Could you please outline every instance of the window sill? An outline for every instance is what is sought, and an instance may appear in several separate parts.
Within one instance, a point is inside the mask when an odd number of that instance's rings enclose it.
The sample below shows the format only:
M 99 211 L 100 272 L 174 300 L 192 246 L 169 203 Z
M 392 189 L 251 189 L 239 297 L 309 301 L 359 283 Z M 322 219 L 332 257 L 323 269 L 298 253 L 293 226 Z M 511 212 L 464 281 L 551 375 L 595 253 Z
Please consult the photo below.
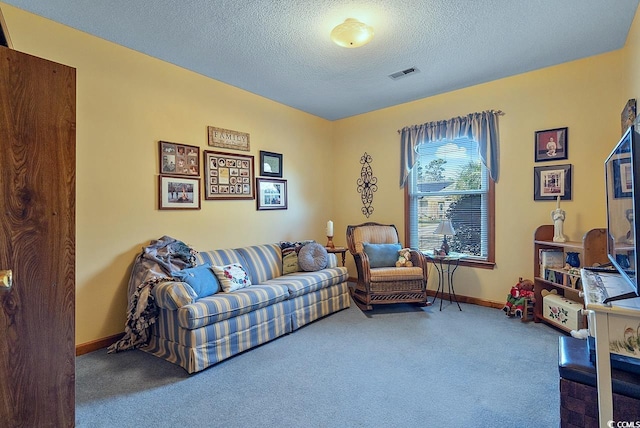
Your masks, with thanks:
M 477 268 L 484 269 L 494 269 L 496 264 L 495 262 L 489 261 L 479 260 L 461 259 L 459 265 L 461 266 Z

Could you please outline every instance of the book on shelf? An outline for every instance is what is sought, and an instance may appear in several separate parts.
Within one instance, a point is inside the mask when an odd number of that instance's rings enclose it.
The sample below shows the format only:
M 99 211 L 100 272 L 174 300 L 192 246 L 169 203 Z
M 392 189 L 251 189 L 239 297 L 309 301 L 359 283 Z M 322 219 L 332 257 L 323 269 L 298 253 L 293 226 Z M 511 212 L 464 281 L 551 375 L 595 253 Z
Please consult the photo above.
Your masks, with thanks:
M 560 268 L 564 266 L 565 262 L 564 251 L 556 249 L 539 249 L 539 260 L 541 265 L 551 267 L 556 267 Z

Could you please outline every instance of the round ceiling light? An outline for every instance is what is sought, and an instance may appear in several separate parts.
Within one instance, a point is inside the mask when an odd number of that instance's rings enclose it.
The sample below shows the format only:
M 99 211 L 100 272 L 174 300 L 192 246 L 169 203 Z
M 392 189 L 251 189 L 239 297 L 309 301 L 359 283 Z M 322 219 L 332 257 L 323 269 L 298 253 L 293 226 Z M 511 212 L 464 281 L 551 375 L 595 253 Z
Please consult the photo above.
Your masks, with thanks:
M 348 48 L 354 48 L 362 46 L 370 42 L 374 35 L 373 28 L 353 18 L 347 18 L 345 22 L 335 27 L 331 33 L 331 39 L 340 46 Z

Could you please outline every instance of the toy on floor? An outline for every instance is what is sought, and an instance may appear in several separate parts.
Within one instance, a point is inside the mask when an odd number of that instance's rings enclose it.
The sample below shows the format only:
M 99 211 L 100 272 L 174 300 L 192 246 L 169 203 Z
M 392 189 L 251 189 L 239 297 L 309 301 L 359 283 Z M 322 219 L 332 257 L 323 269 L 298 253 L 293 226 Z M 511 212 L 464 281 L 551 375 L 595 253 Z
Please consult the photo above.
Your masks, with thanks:
M 399 251 L 399 257 L 395 264 L 397 268 L 398 267 L 412 267 L 413 265 L 412 260 L 411 262 L 410 248 L 404 248 L 400 250 Z
M 514 312 L 516 317 L 522 318 L 525 300 L 528 299 L 533 298 L 534 294 L 533 289 L 533 283 L 531 280 L 519 278 L 519 282 L 511 288 L 509 295 L 507 297 L 507 301 L 504 306 L 503 309 L 507 316 L 513 316 Z

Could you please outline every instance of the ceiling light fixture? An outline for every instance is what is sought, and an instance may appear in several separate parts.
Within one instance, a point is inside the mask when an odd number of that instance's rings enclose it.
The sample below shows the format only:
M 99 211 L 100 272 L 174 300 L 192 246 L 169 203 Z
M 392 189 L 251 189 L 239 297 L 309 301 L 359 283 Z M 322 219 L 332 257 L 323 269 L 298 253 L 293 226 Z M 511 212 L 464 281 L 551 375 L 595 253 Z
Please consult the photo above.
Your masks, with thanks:
M 371 41 L 374 35 L 373 28 L 353 18 L 347 18 L 344 23 L 340 24 L 333 29 L 331 33 L 331 38 L 337 45 L 348 48 L 356 48 L 364 45 Z

